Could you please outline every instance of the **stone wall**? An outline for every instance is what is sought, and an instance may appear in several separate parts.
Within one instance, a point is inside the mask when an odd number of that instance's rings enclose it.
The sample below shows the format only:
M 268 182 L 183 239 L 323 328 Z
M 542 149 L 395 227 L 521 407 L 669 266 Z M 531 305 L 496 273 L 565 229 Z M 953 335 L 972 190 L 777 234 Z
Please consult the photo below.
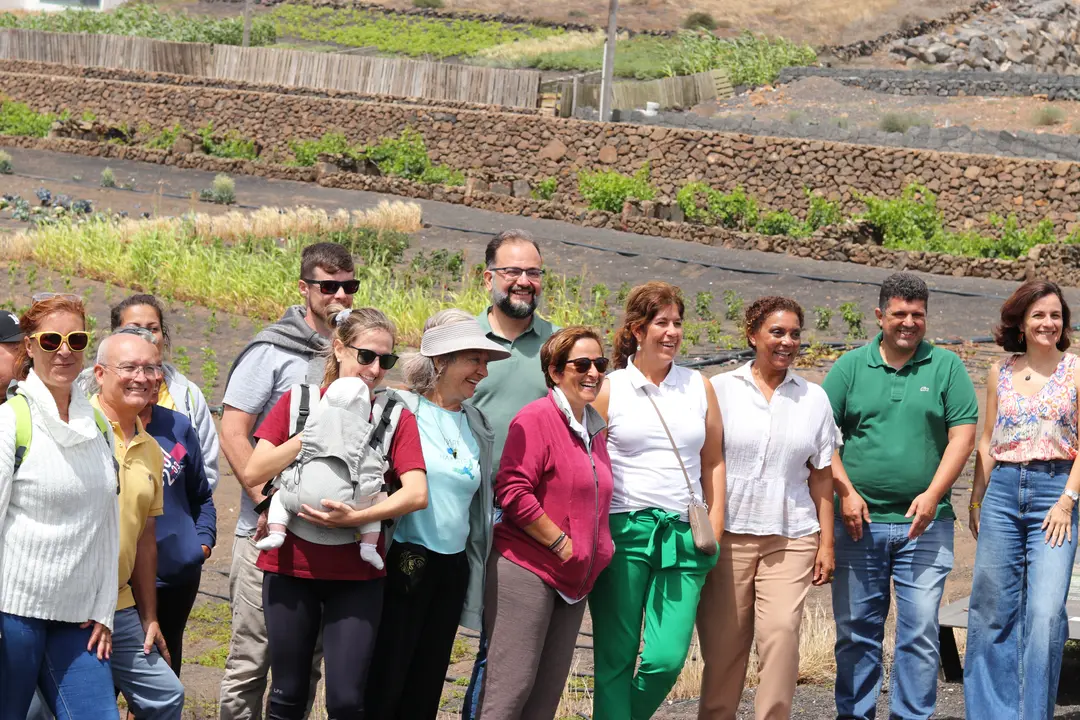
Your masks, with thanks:
M 656 217 L 656 203 L 626 203 L 621 214 L 589 210 L 563 202 L 551 202 L 499 192 L 479 190 L 474 182 L 463 188 L 420 184 L 401 179 L 342 172 L 326 166 L 299 168 L 284 165 L 216 158 L 194 153 L 182 154 L 168 151 L 66 138 L 37 138 L 0 136 L 0 146 L 30 148 L 172 165 L 214 172 L 242 173 L 275 179 L 314 182 L 325 187 L 383 193 L 464 205 L 502 213 L 557 220 L 587 227 L 615 229 L 653 237 L 664 237 L 720 247 L 786 254 L 805 258 L 861 264 L 876 267 L 921 271 L 936 274 L 1018 281 L 1042 277 L 1066 286 L 1080 287 L 1080 245 L 1049 245 L 1033 247 L 1026 257 L 1015 260 L 969 258 L 936 253 L 889 250 L 866 241 L 860 228 L 847 225 L 825 228 L 808 238 L 757 235 Z
M 1005 158 L 655 127 L 587 122 L 579 120 L 460 109 L 426 107 L 259 92 L 0 72 L 0 93 L 42 110 L 95 113 L 102 122 L 164 129 L 178 122 L 191 129 L 212 121 L 217 131 L 232 130 L 257 139 L 272 155 L 285 156 L 290 140 L 317 137 L 327 131 L 343 131 L 351 140 L 368 144 L 412 126 L 425 136 L 433 161 L 458 168 L 530 178 L 557 177 L 561 193 L 576 194 L 578 170 L 611 169 L 630 174 L 649 161 L 652 181 L 663 197 L 671 198 L 688 180 L 703 180 L 725 191 L 741 184 L 768 209 L 789 209 L 799 213 L 806 209 L 805 187 L 838 199 L 849 213 L 863 210 L 856 193 L 895 197 L 911 182 L 920 182 L 939 194 L 939 205 L 951 227 L 958 229 L 978 224 L 990 213 L 1016 213 L 1024 224 L 1049 217 L 1060 234 L 1073 230 L 1080 210 L 1080 164 Z
M 807 67 L 791 67 L 780 70 L 778 84 L 785 84 L 807 77 L 824 77 L 846 85 L 886 94 L 916 96 L 964 96 L 1029 97 L 1043 94 L 1050 100 L 1080 100 L 1080 75 L 1065 75 L 1050 73 L 994 73 L 983 71 L 975 72 L 919 71 Z
M 944 128 L 913 126 L 903 133 L 882 131 L 875 126 L 852 127 L 814 120 L 760 120 L 749 114 L 707 117 L 691 112 L 663 111 L 648 115 L 641 111 L 616 111 L 612 114 L 615 121 L 646 125 L 778 137 L 823 140 L 833 142 L 905 148 L 917 148 L 945 152 L 993 155 L 1007 157 L 1080 162 L 1080 136 L 1063 134 L 1022 131 L 990 131 L 958 126 Z M 598 119 L 598 113 L 595 109 L 578 107 L 577 118 L 589 120 Z

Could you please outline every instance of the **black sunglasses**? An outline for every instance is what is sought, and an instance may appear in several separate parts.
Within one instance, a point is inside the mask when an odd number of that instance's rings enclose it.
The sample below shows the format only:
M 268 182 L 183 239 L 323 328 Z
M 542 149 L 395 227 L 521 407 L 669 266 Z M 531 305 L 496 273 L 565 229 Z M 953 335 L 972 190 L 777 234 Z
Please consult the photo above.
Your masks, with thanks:
M 361 365 L 366 366 L 378 359 L 380 367 L 385 370 L 392 369 L 400 357 L 394 353 L 380 354 L 368 349 L 359 348 L 350 345 L 349 347 L 357 352 L 357 360 Z
M 606 372 L 609 364 L 609 359 L 605 357 L 600 357 L 596 358 L 583 358 L 569 359 L 564 363 L 564 367 L 567 365 L 573 366 L 576 372 L 583 374 L 587 373 L 592 365 L 595 365 L 598 372 L 602 374 Z
M 352 295 L 358 292 L 360 285 L 360 281 L 355 279 L 343 281 L 331 280 L 323 280 L 303 279 L 304 282 L 310 285 L 317 285 L 322 295 L 334 295 L 342 288 L 347 295 Z

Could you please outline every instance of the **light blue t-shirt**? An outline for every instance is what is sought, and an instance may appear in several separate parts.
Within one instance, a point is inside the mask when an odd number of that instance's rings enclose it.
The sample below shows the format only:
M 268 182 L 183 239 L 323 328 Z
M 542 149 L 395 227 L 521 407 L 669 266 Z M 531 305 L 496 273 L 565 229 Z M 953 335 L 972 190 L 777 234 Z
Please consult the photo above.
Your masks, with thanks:
M 443 409 L 421 397 L 416 417 L 422 445 L 427 474 L 429 505 L 424 509 L 407 514 L 400 519 L 394 534 L 395 541 L 413 542 L 439 554 L 455 554 L 464 551 L 468 540 L 470 507 L 481 481 L 479 459 L 480 451 L 462 411 L 454 412 Z

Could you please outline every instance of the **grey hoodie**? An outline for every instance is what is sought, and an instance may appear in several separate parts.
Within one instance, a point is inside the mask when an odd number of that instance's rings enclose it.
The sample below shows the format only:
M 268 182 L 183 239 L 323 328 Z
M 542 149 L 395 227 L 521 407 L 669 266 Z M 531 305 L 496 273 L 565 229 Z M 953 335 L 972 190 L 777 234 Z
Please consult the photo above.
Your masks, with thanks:
M 281 319 L 260 331 L 239 354 L 231 366 L 226 383 L 226 387 L 241 359 L 256 345 L 265 343 L 273 345 L 308 358 L 309 365 L 305 383 L 321 384 L 325 370 L 325 353 L 330 347 L 329 340 L 312 329 L 305 320 L 307 310 L 305 306 L 297 305 L 287 308 Z

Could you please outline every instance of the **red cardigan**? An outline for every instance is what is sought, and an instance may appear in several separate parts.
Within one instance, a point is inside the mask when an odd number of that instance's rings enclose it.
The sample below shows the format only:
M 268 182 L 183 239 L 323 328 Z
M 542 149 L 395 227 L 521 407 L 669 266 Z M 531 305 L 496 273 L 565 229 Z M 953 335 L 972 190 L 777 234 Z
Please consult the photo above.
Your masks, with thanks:
M 570 429 L 568 420 L 556 404 L 553 394 L 526 405 L 511 422 L 494 490 L 503 514 L 494 531 L 494 549 L 508 560 L 534 573 L 550 586 L 571 598 L 581 598 L 588 594 L 600 572 L 609 564 L 614 552 L 608 519 L 613 487 L 611 465 L 606 446 L 606 427 L 601 417 L 590 407 L 586 407 L 585 422 L 591 441 L 591 455 L 579 435 Z M 572 540 L 572 557 L 566 562 L 521 530 L 545 514 Z

